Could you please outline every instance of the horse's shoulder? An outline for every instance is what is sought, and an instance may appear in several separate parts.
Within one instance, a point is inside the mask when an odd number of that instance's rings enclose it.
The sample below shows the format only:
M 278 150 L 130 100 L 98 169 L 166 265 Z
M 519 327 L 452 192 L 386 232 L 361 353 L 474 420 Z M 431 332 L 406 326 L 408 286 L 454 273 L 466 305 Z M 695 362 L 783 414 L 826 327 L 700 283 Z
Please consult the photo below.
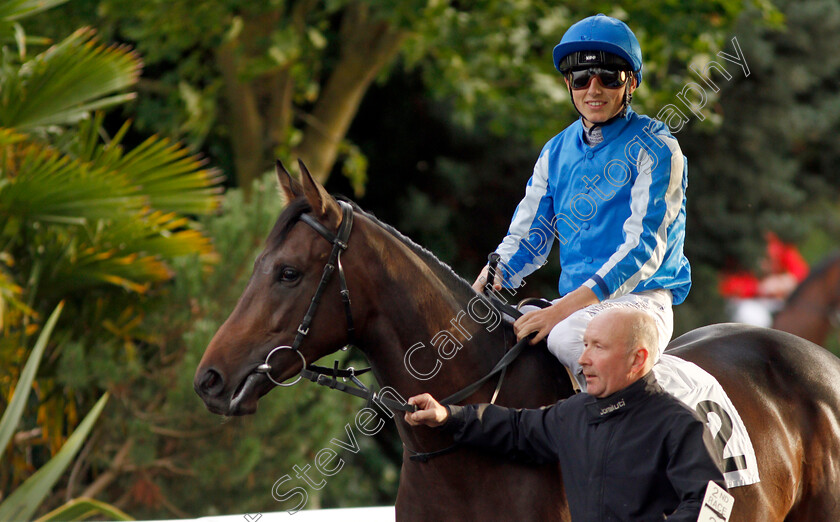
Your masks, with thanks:
M 526 347 L 522 354 L 512 366 L 508 382 L 505 386 L 511 388 L 513 395 L 503 394 L 510 398 L 510 402 L 504 405 L 520 408 L 532 408 L 552 404 L 559 400 L 567 398 L 574 394 L 570 375 L 565 368 L 548 349 L 544 341 L 533 346 Z

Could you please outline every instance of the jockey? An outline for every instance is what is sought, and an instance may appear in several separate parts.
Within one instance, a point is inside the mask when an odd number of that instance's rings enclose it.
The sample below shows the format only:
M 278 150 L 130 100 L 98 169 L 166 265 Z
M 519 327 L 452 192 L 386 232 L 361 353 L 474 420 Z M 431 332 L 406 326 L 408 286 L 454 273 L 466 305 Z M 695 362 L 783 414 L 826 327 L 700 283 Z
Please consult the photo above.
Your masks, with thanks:
M 545 144 L 509 227 L 508 233 L 496 250 L 501 259 L 494 288 L 515 288 L 522 284 L 522 279 L 546 263 L 554 239 L 559 240 L 559 259 L 562 269 L 558 287 L 561 297 L 544 309 L 528 311 L 513 324 L 519 339 L 536 332 L 533 343 L 546 339 L 550 351 L 572 372 L 584 392 L 587 388 L 578 360 L 583 350 L 583 334 L 590 320 L 603 309 L 622 305 L 643 310 L 655 317 L 659 335 L 659 349 L 653 355 L 655 361 L 674 333 L 672 305 L 683 302 L 691 286 L 689 263 L 683 252 L 685 234 L 687 165 L 678 143 L 663 123 L 634 112 L 631 107 L 632 94 L 642 81 L 642 54 L 637 38 L 625 23 L 601 14 L 584 19 L 570 27 L 552 53 L 556 69 L 560 70 L 580 118 Z M 481 293 L 487 277 L 486 266 L 472 286 Z
M 727 301 L 727 309 L 731 321 L 766 327 L 772 327 L 774 314 L 783 307 L 786 299 L 806 277 L 809 271 L 808 265 L 795 245 L 783 242 L 775 233 L 769 231 L 765 233 L 766 253 L 760 264 L 758 273 L 746 270 L 724 272 L 719 282 L 719 292 Z

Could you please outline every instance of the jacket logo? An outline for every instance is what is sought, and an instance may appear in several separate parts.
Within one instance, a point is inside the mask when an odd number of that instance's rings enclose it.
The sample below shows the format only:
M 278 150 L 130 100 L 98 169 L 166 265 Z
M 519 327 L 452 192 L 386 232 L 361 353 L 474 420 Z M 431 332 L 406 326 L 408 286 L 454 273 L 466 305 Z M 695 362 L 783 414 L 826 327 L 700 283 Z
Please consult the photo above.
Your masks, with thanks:
M 600 415 L 602 416 L 617 410 L 625 406 L 626 404 L 623 398 L 620 401 L 607 407 L 600 409 Z

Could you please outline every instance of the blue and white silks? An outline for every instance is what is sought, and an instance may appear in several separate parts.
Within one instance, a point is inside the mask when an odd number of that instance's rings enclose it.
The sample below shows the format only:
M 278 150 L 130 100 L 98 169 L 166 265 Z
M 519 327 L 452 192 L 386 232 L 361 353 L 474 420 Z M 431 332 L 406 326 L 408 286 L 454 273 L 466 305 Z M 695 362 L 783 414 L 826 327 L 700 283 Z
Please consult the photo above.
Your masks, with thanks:
M 557 287 L 562 296 L 581 286 L 590 287 L 600 300 L 613 299 L 630 293 L 662 288 L 671 291 L 674 305 L 683 302 L 691 286 L 690 265 L 683 252 L 685 233 L 685 192 L 687 185 L 687 164 L 676 140 L 663 123 L 628 110 L 626 116 L 602 127 L 604 141 L 592 148 L 584 141 L 582 121 L 578 120 L 544 145 L 524 195 L 516 210 L 507 235 L 496 250 L 501 256 L 506 288 L 520 287 L 523 278 L 545 264 L 555 237 L 560 243 L 559 255 L 562 271 Z

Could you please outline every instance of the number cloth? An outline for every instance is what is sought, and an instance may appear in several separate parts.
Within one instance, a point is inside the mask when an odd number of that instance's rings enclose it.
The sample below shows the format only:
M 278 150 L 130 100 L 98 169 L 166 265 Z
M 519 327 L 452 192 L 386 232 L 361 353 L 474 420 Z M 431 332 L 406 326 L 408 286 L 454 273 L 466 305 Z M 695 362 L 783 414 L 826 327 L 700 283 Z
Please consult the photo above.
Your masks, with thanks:
M 723 459 L 724 475 L 728 489 L 760 482 L 758 467 L 754 447 L 741 417 L 725 391 L 716 378 L 697 365 L 666 352 L 653 367 L 653 372 L 662 387 L 700 415 L 703 420 L 707 422 L 711 432 L 714 436 L 717 455 Z
M 620 391 L 599 400 L 583 392 L 552 406 L 539 409 L 517 409 L 488 405 L 447 406 L 451 414 L 444 428 L 458 441 L 508 455 L 516 459 L 537 463 L 560 462 L 572 519 L 576 521 L 620 521 L 661 520 L 666 514 L 669 521 L 697 521 L 708 480 L 725 487 L 720 460 L 716 457 L 711 435 L 695 412 L 666 392 L 659 385 L 650 371 L 646 376 Z

